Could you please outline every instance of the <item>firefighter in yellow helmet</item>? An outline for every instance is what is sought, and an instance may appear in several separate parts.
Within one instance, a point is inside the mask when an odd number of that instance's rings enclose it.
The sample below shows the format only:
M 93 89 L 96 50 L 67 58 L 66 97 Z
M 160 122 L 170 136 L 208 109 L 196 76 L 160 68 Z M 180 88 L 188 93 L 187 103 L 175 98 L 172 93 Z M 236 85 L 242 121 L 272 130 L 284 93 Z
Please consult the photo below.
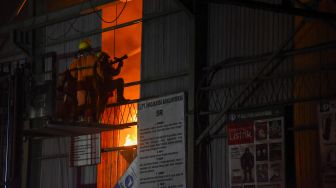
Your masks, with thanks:
M 87 40 L 84 40 L 79 43 L 79 49 L 78 53 L 70 65 L 70 72 L 72 77 L 76 79 L 77 112 L 77 117 L 79 120 L 92 121 L 96 121 L 98 116 L 97 115 L 97 111 L 96 107 L 98 94 L 97 81 L 97 76 L 102 74 L 98 73 L 96 68 L 97 58 L 94 53 L 91 46 L 91 41 Z

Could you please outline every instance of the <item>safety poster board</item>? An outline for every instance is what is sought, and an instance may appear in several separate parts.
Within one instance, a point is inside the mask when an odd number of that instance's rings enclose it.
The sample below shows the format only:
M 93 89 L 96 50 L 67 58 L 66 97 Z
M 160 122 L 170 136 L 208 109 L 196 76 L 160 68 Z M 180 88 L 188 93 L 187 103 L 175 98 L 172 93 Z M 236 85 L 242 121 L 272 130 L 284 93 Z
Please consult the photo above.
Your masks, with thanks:
M 231 122 L 227 128 L 229 151 L 229 166 L 230 188 L 285 188 L 285 164 L 284 141 L 284 117 L 273 117 L 271 118 L 245 119 Z
M 336 101 L 328 101 L 326 102 L 322 102 L 319 106 L 319 130 L 320 150 L 321 168 L 321 172 L 323 188 L 332 188 L 336 187 Z
M 95 165 L 100 163 L 101 155 L 101 146 L 100 133 L 95 134 L 71 137 L 70 152 L 70 166 L 74 166 L 75 167 L 80 166 L 84 166 Z
M 179 93 L 171 95 L 139 102 L 138 107 L 138 164 L 137 168 L 138 172 L 138 188 L 164 188 L 168 187 L 185 188 L 186 186 L 185 151 L 185 97 L 184 93 Z

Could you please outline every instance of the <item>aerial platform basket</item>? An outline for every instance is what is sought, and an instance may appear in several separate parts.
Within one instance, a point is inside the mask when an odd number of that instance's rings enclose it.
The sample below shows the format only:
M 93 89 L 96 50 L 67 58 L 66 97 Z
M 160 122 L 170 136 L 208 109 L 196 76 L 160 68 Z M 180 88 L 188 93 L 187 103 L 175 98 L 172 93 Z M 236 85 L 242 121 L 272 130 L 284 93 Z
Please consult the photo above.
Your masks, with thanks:
M 107 105 L 105 111 L 102 115 L 99 122 L 87 122 L 83 121 L 79 122 L 72 122 L 59 120 L 43 117 L 39 119 L 43 122 L 41 127 L 25 129 L 23 132 L 25 136 L 36 137 L 57 137 L 76 136 L 92 134 L 99 133 L 106 131 L 110 131 L 126 129 L 131 127 L 137 125 L 137 114 L 136 106 L 137 100 L 132 100 L 134 101 L 130 101 L 119 103 L 114 103 L 111 105 Z M 114 110 L 119 112 L 117 114 L 110 112 Z

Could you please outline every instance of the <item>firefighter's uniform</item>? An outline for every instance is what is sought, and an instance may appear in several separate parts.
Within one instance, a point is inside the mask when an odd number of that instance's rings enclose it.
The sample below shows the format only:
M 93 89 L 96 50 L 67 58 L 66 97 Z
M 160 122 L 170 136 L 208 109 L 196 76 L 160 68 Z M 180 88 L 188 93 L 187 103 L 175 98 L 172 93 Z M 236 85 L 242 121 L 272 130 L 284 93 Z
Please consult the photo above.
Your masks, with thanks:
M 123 97 L 124 91 L 124 80 L 121 78 L 116 79 L 112 79 L 112 77 L 118 75 L 123 64 L 122 61 L 127 58 L 127 54 L 121 58 L 115 58 L 115 61 L 111 61 L 109 57 L 105 52 L 101 52 L 97 54 L 94 54 L 89 41 L 82 41 L 79 45 L 79 51 L 78 55 L 74 58 L 70 66 L 70 72 L 71 76 L 76 80 L 76 92 L 77 104 L 76 115 L 77 119 L 81 120 L 90 121 L 94 121 L 98 120 L 100 112 L 102 113 L 106 102 L 108 98 L 112 93 L 115 89 L 117 92 L 117 102 L 123 102 L 128 100 Z M 118 63 L 118 68 L 113 68 L 112 63 Z
M 123 59 L 127 58 L 127 56 L 119 59 L 115 58 L 115 61 L 111 61 L 109 56 L 107 53 L 103 52 L 99 52 L 98 54 L 97 52 L 97 72 L 99 80 L 99 88 L 101 92 L 101 94 L 99 97 L 98 104 L 97 109 L 98 107 L 98 113 L 102 113 L 105 105 L 107 103 L 109 96 L 113 96 L 113 92 L 116 90 L 117 97 L 117 102 L 123 102 L 128 101 L 128 100 L 124 98 L 124 80 L 121 78 L 113 79 L 113 76 L 115 76 L 119 74 L 123 65 Z M 115 69 L 113 66 L 114 63 L 118 63 L 118 65 Z
M 77 98 L 78 109 L 77 107 L 77 116 L 81 119 L 83 118 L 88 121 L 95 121 L 97 117 L 96 106 L 98 94 L 97 81 L 97 76 L 102 75 L 96 70 L 97 62 L 97 58 L 91 49 L 91 45 L 86 41 L 82 41 L 79 46 L 79 52 L 77 56 L 73 60 L 70 67 L 71 76 L 77 80 L 76 86 Z
M 127 101 L 128 100 L 124 98 L 124 80 L 121 78 L 113 79 L 113 77 L 119 75 L 121 70 L 122 65 L 123 67 L 123 63 L 122 61 L 127 58 L 127 55 L 126 55 L 118 60 L 113 61 L 115 62 L 110 62 L 110 58 L 108 54 L 104 52 L 99 52 L 97 55 L 98 61 L 97 66 L 97 70 L 100 78 L 104 84 L 102 88 L 103 89 L 107 92 L 111 92 L 110 95 L 115 89 L 117 92 L 117 102 Z M 111 65 L 114 63 L 118 63 L 118 66 L 115 68 Z

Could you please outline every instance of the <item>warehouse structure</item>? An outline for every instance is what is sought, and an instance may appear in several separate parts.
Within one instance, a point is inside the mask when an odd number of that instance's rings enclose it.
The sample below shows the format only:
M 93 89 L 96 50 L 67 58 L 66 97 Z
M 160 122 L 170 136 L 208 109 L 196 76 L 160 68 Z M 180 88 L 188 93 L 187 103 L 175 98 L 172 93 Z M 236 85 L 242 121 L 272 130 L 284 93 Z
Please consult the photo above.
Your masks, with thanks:
M 332 0 L 69 0 L 48 1 L 35 0 L 24 0 L 11 2 L 1 8 L 4 13 L 11 11 L 1 23 L 0 32 L 0 76 L 1 180 L 1 187 L 47 187 L 51 188 L 90 187 L 115 187 L 134 162 L 142 146 L 142 138 L 137 138 L 139 119 L 143 120 L 138 105 L 150 100 L 183 93 L 184 107 L 184 164 L 185 172 L 179 182 L 180 187 L 209 187 L 214 188 L 237 187 L 334 187 L 336 183 L 336 135 L 336 119 L 334 102 L 336 93 L 335 74 L 336 2 Z M 90 40 L 94 52 L 104 51 L 112 57 L 127 55 L 120 73 L 116 78 L 123 78 L 125 82 L 125 97 L 131 100 L 119 102 L 115 91 L 110 94 L 98 121 L 66 121 L 57 117 L 64 95 L 59 90 L 60 80 L 78 52 L 78 44 L 84 40 Z M 153 187 L 168 187 L 173 184 L 160 182 Z M 253 157 L 245 157 L 249 151 Z M 147 187 L 139 183 L 139 187 Z

